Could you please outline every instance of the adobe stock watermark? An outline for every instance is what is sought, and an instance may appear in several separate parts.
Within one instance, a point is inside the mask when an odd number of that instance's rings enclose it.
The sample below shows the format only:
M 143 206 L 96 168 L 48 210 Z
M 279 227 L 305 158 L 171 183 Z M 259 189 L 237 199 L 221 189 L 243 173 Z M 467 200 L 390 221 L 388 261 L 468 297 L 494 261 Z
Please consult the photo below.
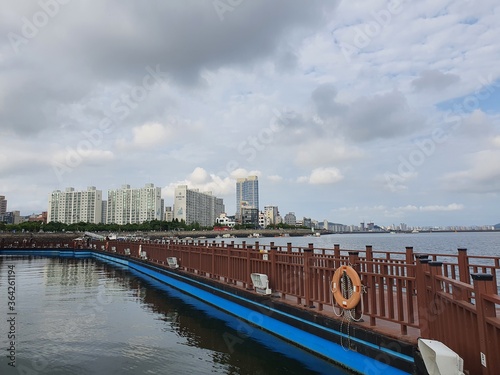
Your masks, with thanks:
M 133 86 L 128 92 L 123 94 L 111 104 L 110 109 L 112 116 L 106 116 L 102 118 L 96 128 L 86 131 L 81 131 L 81 139 L 75 147 L 66 146 L 63 160 L 53 160 L 52 165 L 53 171 L 61 183 L 65 174 L 71 172 L 80 165 L 89 154 L 103 144 L 106 135 L 112 132 L 117 122 L 122 121 L 129 116 L 132 111 L 138 107 L 140 103 L 146 99 L 151 91 L 167 81 L 167 73 L 160 70 L 160 65 L 156 65 L 155 69 L 149 66 L 145 68 L 147 73 L 143 78 L 140 85 Z
M 347 62 L 351 62 L 351 56 L 360 52 L 364 48 L 365 48 L 371 43 L 373 39 L 379 36 L 386 27 L 390 24 L 393 19 L 393 17 L 399 15 L 403 9 L 403 4 L 407 1 L 401 0 L 389 0 L 385 8 L 380 10 L 371 12 L 371 20 L 360 26 L 354 27 L 355 33 L 352 43 L 340 42 L 339 46 Z
M 225 18 L 224 14 L 228 12 L 233 12 L 236 8 L 242 4 L 244 0 L 213 0 L 212 4 L 220 20 L 220 21 L 224 21 Z
M 405 182 L 415 176 L 418 167 L 422 166 L 430 156 L 434 154 L 439 145 L 445 143 L 450 137 L 452 133 L 461 127 L 467 114 L 471 113 L 480 108 L 480 102 L 489 98 L 500 86 L 500 81 L 494 81 L 491 75 L 487 78 L 479 77 L 481 87 L 472 94 L 464 98 L 461 103 L 454 104 L 453 109 L 446 112 L 444 116 L 444 126 L 435 128 L 429 136 L 419 139 L 414 142 L 415 148 L 411 150 L 407 156 L 400 155 L 398 158 L 399 163 L 397 169 L 397 173 L 387 172 L 384 175 L 386 186 L 393 192 L 399 191 L 406 188 Z
M 28 44 L 30 40 L 34 39 L 35 37 L 39 35 L 41 29 L 42 29 L 48 25 L 50 20 L 57 16 L 61 12 L 61 7 L 71 2 L 71 0 L 39 0 L 38 3 L 39 9 L 30 17 L 25 16 L 21 18 L 21 23 L 20 34 L 11 31 L 7 35 L 10 45 L 17 55 L 20 51 L 21 46 Z
M 292 117 L 291 113 L 288 111 L 281 112 L 276 109 L 272 111 L 274 115 L 271 120 L 269 126 L 260 130 L 256 135 L 249 136 L 237 146 L 237 150 L 240 155 L 246 157 L 245 161 L 249 162 L 253 161 L 257 157 L 258 153 L 263 151 L 269 144 L 273 143 L 276 135 L 284 130 Z M 233 159 L 226 163 L 225 171 L 221 171 L 216 174 L 218 176 L 222 179 L 230 177 L 231 173 L 241 167 L 237 160 Z

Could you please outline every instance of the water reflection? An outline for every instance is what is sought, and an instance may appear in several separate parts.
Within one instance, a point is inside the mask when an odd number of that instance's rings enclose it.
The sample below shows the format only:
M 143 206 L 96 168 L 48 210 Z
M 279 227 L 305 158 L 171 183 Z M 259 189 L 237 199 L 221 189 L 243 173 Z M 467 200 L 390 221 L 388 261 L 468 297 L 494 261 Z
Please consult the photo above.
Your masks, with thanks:
M 284 342 L 192 297 L 188 296 L 149 277 L 127 269 L 92 259 L 0 257 L 0 286 L 4 289 L 7 264 L 16 264 L 19 293 L 18 297 L 20 343 L 17 349 L 18 364 L 22 365 L 26 374 L 35 371 L 39 374 L 154 374 L 175 373 L 198 374 L 214 373 L 231 374 L 347 374 L 331 364 Z M 2 371 L 7 368 L 6 357 L 0 359 Z M 6 323 L 1 321 L 0 331 L 5 333 Z

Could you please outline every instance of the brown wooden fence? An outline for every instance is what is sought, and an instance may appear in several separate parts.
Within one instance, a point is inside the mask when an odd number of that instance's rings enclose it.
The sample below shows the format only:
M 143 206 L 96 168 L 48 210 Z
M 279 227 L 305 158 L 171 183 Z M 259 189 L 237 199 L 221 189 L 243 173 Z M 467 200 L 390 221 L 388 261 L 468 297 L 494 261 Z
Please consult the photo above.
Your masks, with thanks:
M 373 328 L 383 322 L 399 326 L 400 335 L 407 335 L 410 328 L 422 337 L 442 341 L 464 359 L 464 367 L 472 374 L 486 374 L 491 375 L 500 373 L 500 299 L 497 282 L 500 271 L 500 257 L 469 256 L 466 249 L 458 249 L 458 254 L 416 254 L 410 246 L 401 252 L 375 251 L 369 246 L 362 250 L 342 250 L 338 244 L 332 248 L 294 247 L 290 242 L 285 246 L 270 245 L 208 241 L 165 240 L 160 242 L 131 242 L 111 241 L 86 243 L 57 241 L 43 242 L 0 242 L 0 247 L 25 248 L 89 248 L 139 258 L 144 251 L 148 262 L 167 267 L 167 257 L 176 257 L 182 271 L 217 280 L 247 289 L 253 289 L 250 273 L 262 273 L 268 275 L 271 289 L 283 298 L 306 307 L 315 308 L 320 312 L 327 306 L 332 306 L 331 282 L 334 271 L 341 265 L 351 265 L 358 273 L 365 288 L 362 298 L 362 313 Z

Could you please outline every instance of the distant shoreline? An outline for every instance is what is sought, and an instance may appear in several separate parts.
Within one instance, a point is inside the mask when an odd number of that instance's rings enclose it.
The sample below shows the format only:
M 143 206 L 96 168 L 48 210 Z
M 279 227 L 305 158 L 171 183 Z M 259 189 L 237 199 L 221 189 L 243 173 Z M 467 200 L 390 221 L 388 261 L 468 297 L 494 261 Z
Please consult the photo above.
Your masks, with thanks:
M 388 234 L 391 232 L 385 231 L 378 231 L 336 232 L 320 230 L 314 231 L 307 229 L 245 229 L 239 230 L 213 231 L 215 230 L 183 231 L 142 232 L 112 232 L 118 237 L 133 236 L 147 238 L 153 240 L 165 238 L 176 238 L 211 239 L 220 238 L 226 240 L 233 238 L 250 238 L 255 239 L 268 237 L 296 237 L 313 236 L 316 232 L 320 235 L 351 234 Z M 72 239 L 83 235 L 85 233 L 81 232 L 34 233 L 29 232 L 19 233 L 5 233 L 0 233 L 0 238 L 26 238 L 30 237 L 37 238 L 59 238 Z M 421 230 L 417 233 L 412 233 L 412 231 L 394 231 L 395 234 L 443 233 L 462 232 L 500 232 L 500 230 L 488 230 L 480 229 L 476 230 L 469 229 L 465 230 Z M 108 231 L 98 233 L 104 236 L 109 235 Z

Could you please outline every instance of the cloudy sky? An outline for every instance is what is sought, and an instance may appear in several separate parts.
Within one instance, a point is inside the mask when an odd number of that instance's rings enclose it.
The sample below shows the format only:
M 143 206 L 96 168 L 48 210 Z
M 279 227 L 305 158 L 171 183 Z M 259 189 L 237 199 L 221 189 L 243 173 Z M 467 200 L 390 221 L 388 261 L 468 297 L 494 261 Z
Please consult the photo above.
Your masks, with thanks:
M 276 204 L 283 215 L 292 210 L 297 216 L 350 224 L 371 220 L 382 226 L 404 222 L 410 225 L 479 225 L 500 223 L 500 22 L 500 4 L 495 0 L 357 1 L 225 0 L 117 1 L 40 0 L 4 3 L 0 11 L 0 194 L 8 197 L 8 210 L 20 210 L 23 215 L 46 210 L 49 192 L 71 186 L 81 191 L 92 185 L 104 191 L 126 184 L 139 188 L 150 182 L 160 187 L 167 206 L 172 204 L 175 185 L 184 184 L 223 197 L 228 214 L 235 213 L 235 178 L 255 174 L 259 176 L 261 206 Z

